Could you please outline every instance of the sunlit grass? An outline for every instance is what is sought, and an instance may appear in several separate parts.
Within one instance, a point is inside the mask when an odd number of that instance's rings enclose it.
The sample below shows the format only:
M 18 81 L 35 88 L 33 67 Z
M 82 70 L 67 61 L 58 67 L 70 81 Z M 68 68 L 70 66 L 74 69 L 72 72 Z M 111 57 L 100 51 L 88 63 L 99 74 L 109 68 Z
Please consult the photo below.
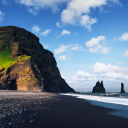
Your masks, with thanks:
M 8 50 L 1 51 L 0 54 L 0 69 L 5 68 L 3 69 L 7 69 L 8 66 L 9 68 L 9 66 L 17 61 L 17 59 L 12 59 L 10 58 L 11 54 L 11 49 L 6 49 Z
M 18 59 L 12 59 L 10 58 L 11 54 L 12 54 L 11 49 L 6 49 L 8 50 L 4 50 L 0 52 L 0 69 L 4 68 L 5 70 L 11 65 L 17 62 L 17 61 L 26 60 L 29 58 L 31 57 L 29 56 L 22 56 L 24 57 L 20 56 L 19 55 Z

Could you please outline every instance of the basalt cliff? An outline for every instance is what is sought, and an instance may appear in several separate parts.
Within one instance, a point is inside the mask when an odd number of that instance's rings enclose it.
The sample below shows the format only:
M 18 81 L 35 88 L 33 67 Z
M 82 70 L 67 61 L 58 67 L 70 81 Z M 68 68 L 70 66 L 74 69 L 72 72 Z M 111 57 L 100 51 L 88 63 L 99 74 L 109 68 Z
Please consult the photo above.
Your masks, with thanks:
M 68 86 L 68 85 L 65 81 L 61 76 L 55 59 L 53 53 L 43 48 L 43 47 L 39 42 L 39 38 L 30 32 L 29 32 L 22 28 L 20 28 L 13 26 L 6 26 L 4 27 L 0 27 L 0 90 L 15 90 L 34 91 L 55 92 L 75 92 L 72 88 Z

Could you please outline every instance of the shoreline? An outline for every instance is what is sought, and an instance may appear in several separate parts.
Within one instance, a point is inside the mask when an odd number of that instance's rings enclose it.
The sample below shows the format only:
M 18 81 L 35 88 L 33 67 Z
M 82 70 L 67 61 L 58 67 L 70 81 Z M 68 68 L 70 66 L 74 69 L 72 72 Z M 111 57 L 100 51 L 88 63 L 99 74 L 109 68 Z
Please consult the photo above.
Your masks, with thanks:
M 13 96 L 7 95 L 4 96 L 0 95 L 0 127 L 7 128 L 15 127 L 22 128 L 58 128 L 89 128 L 116 128 L 127 128 L 128 126 L 128 119 L 123 118 L 112 115 L 107 114 L 113 111 L 114 110 L 106 108 L 99 106 L 97 106 L 93 105 L 86 100 L 80 99 L 78 99 L 74 97 L 68 96 L 64 96 L 59 94 L 49 93 L 31 93 L 28 95 L 15 95 L 13 94 Z M 2 117 L 2 114 L 6 116 Z M 14 93 L 13 90 L 11 93 Z
M 128 100 L 127 98 L 113 97 L 108 97 L 101 95 L 85 95 L 81 94 L 83 95 L 79 94 L 63 94 L 62 92 L 62 95 L 65 95 L 75 97 L 79 99 L 82 99 L 87 101 L 93 105 L 106 108 L 111 109 L 112 109 L 112 112 L 109 112 L 109 114 L 117 116 L 128 119 Z

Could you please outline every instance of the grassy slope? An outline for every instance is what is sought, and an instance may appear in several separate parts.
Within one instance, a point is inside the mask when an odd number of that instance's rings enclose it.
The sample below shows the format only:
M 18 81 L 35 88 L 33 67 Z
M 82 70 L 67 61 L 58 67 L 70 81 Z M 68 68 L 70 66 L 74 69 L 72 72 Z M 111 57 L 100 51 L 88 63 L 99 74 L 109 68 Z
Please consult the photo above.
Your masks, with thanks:
M 11 49 L 6 49 L 8 50 L 1 51 L 0 54 L 0 69 L 4 68 L 5 69 L 6 69 L 11 65 L 17 62 L 17 61 L 21 61 L 21 60 L 30 58 L 30 56 L 26 56 L 20 57 L 20 60 L 16 59 L 12 59 L 10 58 L 12 51 L 11 53 Z

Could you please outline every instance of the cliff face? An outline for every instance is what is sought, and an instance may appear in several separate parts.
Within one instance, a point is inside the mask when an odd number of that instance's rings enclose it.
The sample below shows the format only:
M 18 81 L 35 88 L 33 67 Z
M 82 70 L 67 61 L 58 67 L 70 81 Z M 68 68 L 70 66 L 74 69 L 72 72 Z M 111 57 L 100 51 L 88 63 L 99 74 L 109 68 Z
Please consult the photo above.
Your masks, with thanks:
M 43 48 L 43 47 L 39 42 L 39 38 L 37 37 L 33 34 L 29 32 L 24 29 L 12 26 L 8 26 L 6 27 L 0 27 L 0 89 L 8 89 L 23 90 L 36 91 L 57 92 L 74 92 L 74 90 L 68 86 L 68 85 L 65 81 L 61 76 L 59 71 L 57 67 L 56 61 L 52 53 L 49 51 Z
M 104 86 L 103 87 L 103 82 L 102 80 L 100 84 L 99 80 L 93 88 L 92 93 L 105 93 L 106 92 Z

